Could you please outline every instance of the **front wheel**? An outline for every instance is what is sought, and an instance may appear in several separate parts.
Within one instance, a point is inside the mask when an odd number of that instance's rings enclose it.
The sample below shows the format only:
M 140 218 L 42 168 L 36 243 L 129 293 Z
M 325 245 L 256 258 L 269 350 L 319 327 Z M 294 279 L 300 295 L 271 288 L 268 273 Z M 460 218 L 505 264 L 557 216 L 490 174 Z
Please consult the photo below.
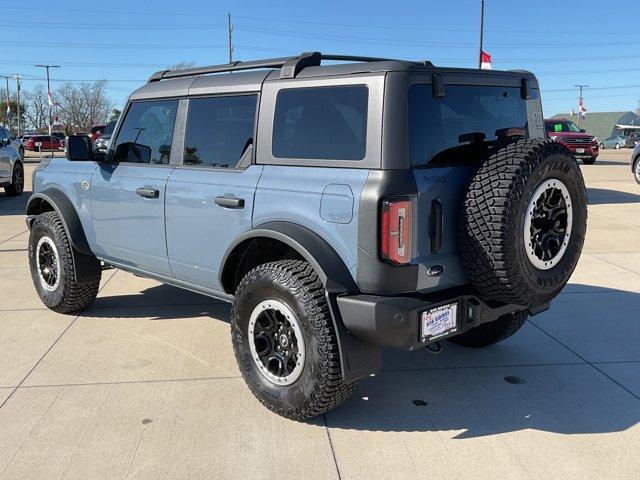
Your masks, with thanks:
M 640 157 L 638 157 L 635 162 L 634 169 L 634 177 L 637 183 L 640 184 Z
M 19 154 L 22 160 L 24 160 L 25 152 L 24 146 L 23 148 L 22 145 L 19 149 Z
M 615 149 L 620 149 L 620 144 L 618 143 L 615 144 Z
M 36 290 L 42 302 L 50 309 L 59 313 L 68 313 L 77 312 L 85 309 L 92 304 L 98 293 L 100 278 L 81 284 L 76 281 L 74 271 L 71 247 L 61 220 L 55 212 L 46 212 L 36 218 L 30 232 L 28 250 L 31 275 Z
M 256 398 L 269 409 L 284 417 L 297 420 L 304 420 L 321 414 L 343 403 L 355 389 L 357 382 L 346 384 L 342 377 L 338 345 L 323 286 L 316 273 L 308 263 L 298 260 L 282 260 L 261 265 L 250 271 L 242 280 L 236 291 L 231 317 L 231 330 L 233 346 L 236 359 L 245 381 Z

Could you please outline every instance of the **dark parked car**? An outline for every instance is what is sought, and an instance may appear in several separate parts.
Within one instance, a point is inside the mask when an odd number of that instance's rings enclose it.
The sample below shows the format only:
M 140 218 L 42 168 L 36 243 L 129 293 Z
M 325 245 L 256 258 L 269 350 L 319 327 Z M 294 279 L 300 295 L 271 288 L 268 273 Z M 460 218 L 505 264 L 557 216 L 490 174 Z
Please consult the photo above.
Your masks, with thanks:
M 51 137 L 47 135 L 39 135 L 31 137 L 27 141 L 25 147 L 27 150 L 36 151 L 41 151 L 55 149 L 60 149 L 64 148 L 64 142 L 58 138 L 54 136 Z
M 115 120 L 108 123 L 105 128 L 101 136 L 97 138 L 94 142 L 94 146 L 96 150 L 102 153 L 106 153 L 110 143 L 111 136 L 117 122 Z
M 561 143 L 567 147 L 573 154 L 576 158 L 580 159 L 586 164 L 594 164 L 599 154 L 599 146 L 597 141 L 594 136 L 586 133 L 584 129 L 581 129 L 570 120 L 562 119 L 547 119 L 545 122 L 545 130 L 548 138 Z

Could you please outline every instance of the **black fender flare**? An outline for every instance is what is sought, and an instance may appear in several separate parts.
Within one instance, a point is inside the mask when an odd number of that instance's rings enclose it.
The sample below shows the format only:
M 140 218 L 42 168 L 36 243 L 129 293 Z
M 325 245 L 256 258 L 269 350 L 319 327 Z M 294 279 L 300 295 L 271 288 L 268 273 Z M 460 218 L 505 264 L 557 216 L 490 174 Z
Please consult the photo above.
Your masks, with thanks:
M 344 325 L 337 304 L 337 297 L 343 294 L 358 292 L 357 286 L 349 270 L 342 259 L 329 243 L 317 234 L 305 227 L 294 223 L 277 221 L 264 223 L 238 237 L 224 254 L 221 264 L 219 279 L 221 283 L 229 257 L 237 246 L 253 238 L 265 237 L 280 241 L 293 249 L 313 267 L 325 287 L 326 296 L 337 338 L 340 353 L 342 374 L 345 382 L 350 383 L 379 371 L 382 361 L 380 347 L 362 342 L 351 335 Z
M 221 262 L 223 266 L 220 271 L 219 276 L 220 285 L 228 267 L 227 261 L 232 252 L 241 244 L 253 238 L 265 237 L 280 241 L 293 249 L 305 259 L 314 269 L 318 274 L 327 291 L 333 293 L 347 293 L 357 291 L 357 286 L 344 262 L 334 249 L 321 237 L 307 228 L 294 223 L 278 221 L 264 223 L 238 237 L 226 251 Z
M 26 212 L 29 229 L 39 210 L 39 205 L 43 201 L 50 205 L 59 217 L 72 247 L 73 262 L 75 278 L 78 283 L 84 283 L 94 280 L 100 276 L 101 268 L 100 263 L 96 258 L 91 250 L 77 212 L 70 199 L 60 190 L 53 188 L 49 188 L 40 192 L 32 194 L 27 203 Z

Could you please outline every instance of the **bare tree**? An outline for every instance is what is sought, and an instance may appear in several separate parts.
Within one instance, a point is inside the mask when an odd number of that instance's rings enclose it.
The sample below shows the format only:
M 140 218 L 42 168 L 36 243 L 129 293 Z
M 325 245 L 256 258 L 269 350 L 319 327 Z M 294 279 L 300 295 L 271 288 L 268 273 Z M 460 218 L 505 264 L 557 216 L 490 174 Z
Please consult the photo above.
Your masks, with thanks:
M 32 90 L 23 90 L 22 95 L 25 106 L 25 115 L 28 125 L 37 130 L 43 129 L 47 124 L 48 107 L 46 90 L 43 84 L 36 84 Z
M 180 62 L 168 67 L 170 71 L 171 70 L 173 71 L 176 70 L 180 70 L 192 68 L 196 66 L 196 63 L 193 61 L 182 61 L 184 62 Z
M 113 105 L 111 101 L 106 94 L 106 81 L 102 80 L 91 83 L 84 82 L 76 84 L 68 83 L 63 84 L 54 94 L 54 100 L 57 104 L 60 123 L 64 126 L 67 133 L 80 130 L 87 131 L 93 125 L 104 122 L 109 118 Z

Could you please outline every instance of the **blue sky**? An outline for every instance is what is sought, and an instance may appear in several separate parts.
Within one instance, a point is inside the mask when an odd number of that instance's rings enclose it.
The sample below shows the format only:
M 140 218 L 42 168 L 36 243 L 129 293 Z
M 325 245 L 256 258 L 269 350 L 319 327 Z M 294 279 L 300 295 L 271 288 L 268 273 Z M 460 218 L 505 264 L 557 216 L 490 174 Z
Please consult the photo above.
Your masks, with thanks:
M 23 74 L 26 89 L 43 77 L 43 71 L 32 66 L 37 63 L 55 63 L 63 67 L 52 71 L 55 88 L 61 80 L 108 80 L 109 93 L 117 106 L 123 104 L 129 92 L 141 84 L 154 71 L 182 61 L 192 61 L 199 65 L 227 62 L 226 12 L 231 12 L 234 25 L 235 59 L 244 60 L 294 54 L 303 51 L 318 50 L 323 52 L 431 60 L 438 65 L 474 67 L 477 63 L 479 10 L 480 0 L 390 2 L 370 1 L 251 1 L 153 0 L 146 3 L 117 0 L 102 3 L 71 0 L 54 2 L 34 0 L 20 7 L 11 5 L 3 7 L 3 46 L 0 61 L 0 74 Z M 640 94 L 640 2 L 624 2 L 618 5 L 594 0 L 567 2 L 544 0 L 524 2 L 501 0 L 485 0 L 485 50 L 492 55 L 495 69 L 529 69 L 537 75 L 541 84 L 545 114 L 550 115 L 577 107 L 575 83 L 591 85 L 585 92 L 585 104 L 590 111 L 632 110 L 637 107 Z M 49 10 L 55 22 L 43 21 Z

